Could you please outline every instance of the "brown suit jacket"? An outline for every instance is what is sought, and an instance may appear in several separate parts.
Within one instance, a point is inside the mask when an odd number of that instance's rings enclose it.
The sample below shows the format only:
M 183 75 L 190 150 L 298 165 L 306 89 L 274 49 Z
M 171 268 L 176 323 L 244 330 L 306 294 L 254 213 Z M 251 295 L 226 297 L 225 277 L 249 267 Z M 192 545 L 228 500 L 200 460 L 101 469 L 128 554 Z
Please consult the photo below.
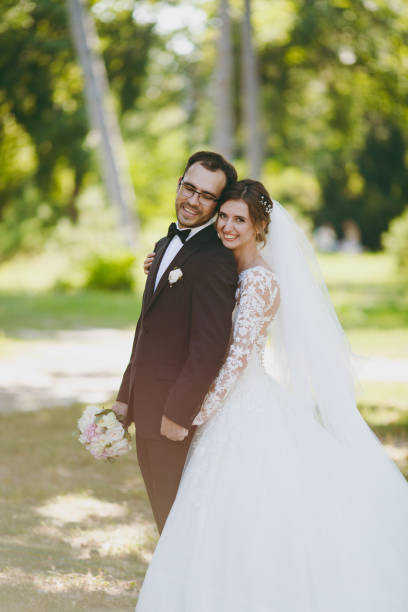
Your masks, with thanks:
M 127 424 L 135 422 L 138 435 L 147 438 L 161 439 L 160 428 L 162 415 L 185 427 L 190 428 L 207 391 L 223 362 L 229 342 L 237 281 L 237 270 L 232 252 L 223 247 L 215 232 L 214 225 L 210 225 L 199 232 L 184 244 L 163 275 L 155 292 L 154 287 L 156 275 L 162 258 L 170 240 L 164 237 L 157 243 L 155 249 L 156 255 L 147 278 L 140 317 L 136 329 L 130 361 L 124 374 L 117 399 L 128 404 Z M 171 287 L 168 280 L 169 272 L 175 268 L 180 268 L 184 275 Z

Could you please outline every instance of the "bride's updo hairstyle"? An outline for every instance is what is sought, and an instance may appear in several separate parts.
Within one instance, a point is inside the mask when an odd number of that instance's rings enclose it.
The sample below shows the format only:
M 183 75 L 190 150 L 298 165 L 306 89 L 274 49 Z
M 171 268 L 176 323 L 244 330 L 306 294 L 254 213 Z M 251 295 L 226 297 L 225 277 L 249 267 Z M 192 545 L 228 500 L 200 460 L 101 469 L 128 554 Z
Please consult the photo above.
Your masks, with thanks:
M 243 200 L 247 205 L 250 218 L 256 229 L 256 242 L 262 242 L 265 246 L 270 220 L 270 216 L 273 206 L 272 199 L 262 183 L 258 181 L 250 179 L 245 179 L 236 182 L 225 190 L 222 197 L 223 203 L 232 200 Z

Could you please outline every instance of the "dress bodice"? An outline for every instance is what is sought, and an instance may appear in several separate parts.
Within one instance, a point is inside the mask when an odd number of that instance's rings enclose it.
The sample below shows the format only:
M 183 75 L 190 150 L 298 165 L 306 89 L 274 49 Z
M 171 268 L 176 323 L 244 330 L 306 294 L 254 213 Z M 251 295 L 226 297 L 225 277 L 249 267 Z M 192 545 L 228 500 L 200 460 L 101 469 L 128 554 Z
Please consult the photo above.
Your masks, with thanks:
M 261 364 L 267 338 L 268 330 L 278 311 L 280 299 L 279 282 L 275 273 L 265 266 L 256 266 L 242 271 L 239 276 L 236 306 L 234 311 L 232 336 L 227 355 L 223 365 L 205 398 L 200 411 L 192 423 L 200 426 L 220 407 L 233 387 L 239 375 L 243 374 L 246 369 L 253 364 Z

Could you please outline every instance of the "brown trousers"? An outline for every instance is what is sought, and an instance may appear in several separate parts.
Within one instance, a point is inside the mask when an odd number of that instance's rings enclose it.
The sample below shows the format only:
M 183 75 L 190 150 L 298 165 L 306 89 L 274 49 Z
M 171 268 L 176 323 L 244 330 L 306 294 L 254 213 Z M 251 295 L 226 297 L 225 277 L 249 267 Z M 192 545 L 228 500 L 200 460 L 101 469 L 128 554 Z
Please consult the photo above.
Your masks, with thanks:
M 189 430 L 189 435 L 182 442 L 174 442 L 164 437 L 160 440 L 144 438 L 136 434 L 136 447 L 138 460 L 159 533 L 161 533 L 176 496 L 186 458 L 194 434 L 195 426 Z

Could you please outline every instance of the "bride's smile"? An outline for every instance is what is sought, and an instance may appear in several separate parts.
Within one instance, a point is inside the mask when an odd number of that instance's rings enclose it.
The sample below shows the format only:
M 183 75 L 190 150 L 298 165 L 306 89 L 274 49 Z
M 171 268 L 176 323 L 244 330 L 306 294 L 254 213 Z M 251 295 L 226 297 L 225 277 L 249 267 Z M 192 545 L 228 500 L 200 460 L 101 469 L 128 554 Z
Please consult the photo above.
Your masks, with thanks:
M 249 197 L 244 199 L 234 190 L 229 191 L 225 202 L 221 205 L 216 224 L 216 229 L 219 237 L 225 247 L 233 251 L 239 273 L 242 270 L 257 264 L 264 264 L 257 245 L 265 239 L 269 219 L 261 199 L 264 194 L 258 189 Z
M 254 241 L 256 232 L 253 223 L 249 217 L 248 206 L 243 201 L 230 201 L 223 204 L 219 213 L 217 224 L 218 233 L 224 245 L 228 248 L 235 248 L 240 247 L 249 242 Z

